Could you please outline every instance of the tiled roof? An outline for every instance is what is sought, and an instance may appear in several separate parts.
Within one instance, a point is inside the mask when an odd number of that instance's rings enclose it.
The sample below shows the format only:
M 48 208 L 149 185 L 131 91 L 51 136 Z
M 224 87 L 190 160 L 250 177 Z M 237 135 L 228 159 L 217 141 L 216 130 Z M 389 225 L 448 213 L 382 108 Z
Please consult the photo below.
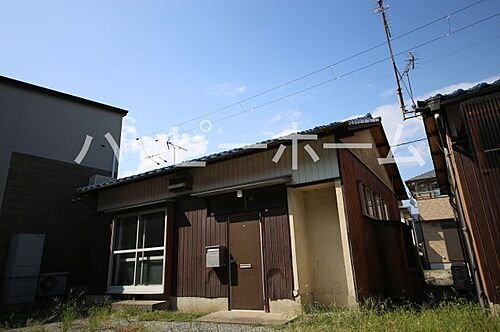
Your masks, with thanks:
M 369 113 L 365 116 L 340 122 L 335 122 L 325 125 L 319 126 L 299 132 L 297 134 L 318 134 L 318 135 L 331 133 L 334 130 L 346 127 L 348 128 L 353 127 L 359 128 L 360 127 L 376 125 L 381 123 L 381 118 L 373 118 Z M 171 165 L 165 167 L 134 175 L 96 184 L 89 185 L 78 189 L 80 193 L 125 183 L 137 181 L 174 171 L 186 167 L 180 167 L 177 165 Z M 191 160 L 188 162 L 213 162 L 224 159 L 232 158 L 244 154 L 249 153 L 250 149 L 242 147 L 209 155 Z M 284 137 L 278 137 L 280 138 L 271 139 L 257 143 L 258 144 L 276 145 L 290 141 Z
M 485 90 L 490 89 L 500 88 L 500 79 L 490 83 L 484 82 L 476 85 L 466 90 L 462 89 L 455 90 L 454 92 L 447 94 L 438 94 L 423 101 L 417 101 L 418 108 L 426 108 L 430 102 L 438 101 L 438 100 L 442 102 L 459 97 L 465 96 L 481 92 Z
M 430 171 L 426 172 L 409 179 L 405 182 L 424 180 L 427 179 L 431 179 L 436 177 L 435 169 Z

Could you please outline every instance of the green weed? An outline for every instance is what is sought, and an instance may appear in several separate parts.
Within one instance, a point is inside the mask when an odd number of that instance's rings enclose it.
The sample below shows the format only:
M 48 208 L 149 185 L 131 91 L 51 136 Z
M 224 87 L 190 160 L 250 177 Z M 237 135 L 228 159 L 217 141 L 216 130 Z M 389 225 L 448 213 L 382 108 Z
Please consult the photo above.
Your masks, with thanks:
M 376 304 L 372 302 L 353 309 L 340 308 L 334 307 L 329 309 L 323 308 L 310 308 L 285 328 L 300 331 L 333 331 L 337 330 L 348 331 L 410 331 L 414 332 L 425 331 L 500 331 L 500 318 L 483 313 L 480 307 L 476 304 L 463 302 L 443 302 L 438 304 L 421 306 L 409 305 L 400 305 L 396 306 L 386 302 Z

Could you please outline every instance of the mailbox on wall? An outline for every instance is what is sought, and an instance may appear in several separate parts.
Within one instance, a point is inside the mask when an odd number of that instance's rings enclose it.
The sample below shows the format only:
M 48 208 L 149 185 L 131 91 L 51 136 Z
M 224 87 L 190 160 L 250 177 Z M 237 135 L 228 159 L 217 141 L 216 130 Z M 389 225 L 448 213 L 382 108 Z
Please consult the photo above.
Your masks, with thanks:
M 205 247 L 206 255 L 206 268 L 216 268 L 225 267 L 227 258 L 226 255 L 226 248 L 223 246 L 217 245 L 213 245 L 215 246 L 209 246 Z

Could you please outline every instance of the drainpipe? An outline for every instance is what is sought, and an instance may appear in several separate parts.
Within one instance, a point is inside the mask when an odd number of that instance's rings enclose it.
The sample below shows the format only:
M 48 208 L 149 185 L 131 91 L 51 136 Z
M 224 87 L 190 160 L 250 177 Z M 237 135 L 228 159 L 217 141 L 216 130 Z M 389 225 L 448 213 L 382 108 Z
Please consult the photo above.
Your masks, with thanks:
M 473 248 L 473 244 L 471 238 L 468 226 L 466 222 L 460 195 L 459 191 L 456 188 L 456 180 L 453 167 L 451 161 L 450 153 L 443 141 L 441 136 L 439 134 L 445 156 L 446 165 L 448 172 L 451 189 L 454 196 L 456 211 L 458 215 L 458 221 L 462 235 L 469 267 L 470 273 L 473 279 L 473 282 L 478 300 L 483 310 L 486 310 L 487 306 L 484 300 L 484 293 Z M 443 128 L 444 126 L 446 135 L 449 134 L 447 126 L 445 126 L 441 117 L 437 112 L 435 115 L 436 123 Z

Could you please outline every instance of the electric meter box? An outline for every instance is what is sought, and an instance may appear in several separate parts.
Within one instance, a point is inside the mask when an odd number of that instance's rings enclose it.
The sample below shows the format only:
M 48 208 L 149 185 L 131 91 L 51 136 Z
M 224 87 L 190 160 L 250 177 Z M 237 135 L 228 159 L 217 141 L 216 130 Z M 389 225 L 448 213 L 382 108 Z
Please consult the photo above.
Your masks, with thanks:
M 227 258 L 226 255 L 226 249 L 224 246 L 216 245 L 214 246 L 209 246 L 205 247 L 206 257 L 206 268 L 216 268 L 225 267 Z

